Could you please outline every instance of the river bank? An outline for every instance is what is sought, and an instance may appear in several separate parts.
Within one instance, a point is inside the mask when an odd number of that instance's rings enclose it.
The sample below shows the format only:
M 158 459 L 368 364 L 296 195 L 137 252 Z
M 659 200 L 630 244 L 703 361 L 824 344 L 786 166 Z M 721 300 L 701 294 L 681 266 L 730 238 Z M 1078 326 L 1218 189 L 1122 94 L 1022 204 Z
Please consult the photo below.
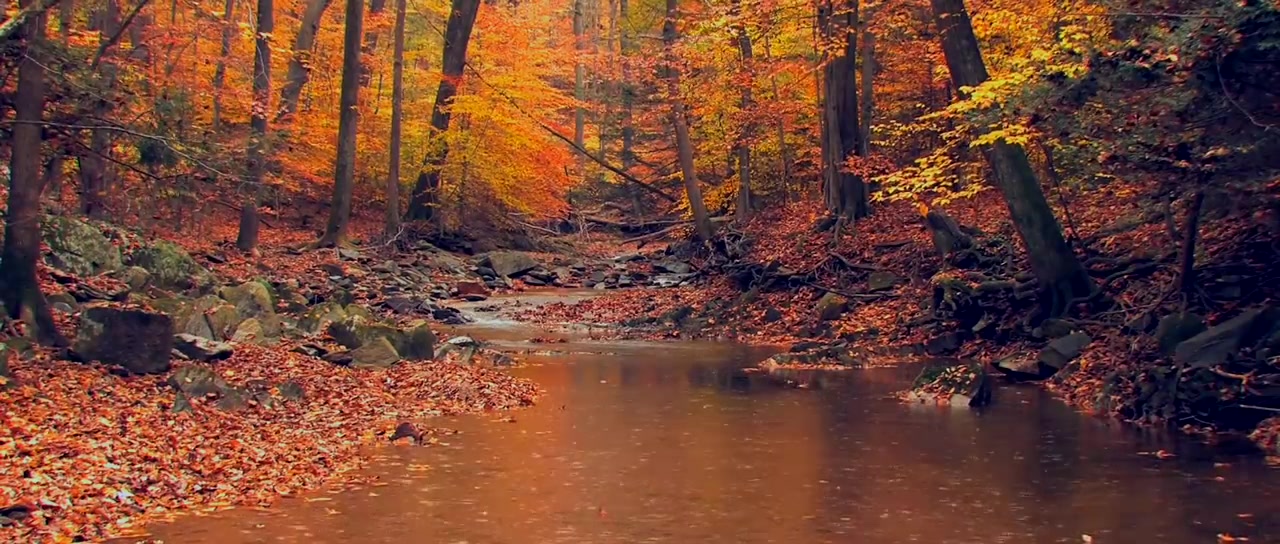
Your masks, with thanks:
M 919 356 L 942 356 L 978 360 L 989 372 L 1014 381 L 1038 381 L 1081 411 L 1149 425 L 1171 425 L 1197 433 L 1250 433 L 1267 454 L 1277 456 L 1280 401 L 1280 327 L 1273 226 L 1249 210 L 1222 206 L 1210 212 L 1219 228 L 1203 233 L 1195 293 L 1179 292 L 1176 254 L 1160 251 L 1168 226 L 1134 195 L 1144 193 L 1128 189 L 1080 196 L 1079 208 L 1091 213 L 1074 216 L 1072 235 L 1099 286 L 1096 295 L 1073 303 L 1069 314 L 1049 320 L 1038 314 L 1036 288 L 998 195 L 986 194 L 951 206 L 946 213 L 893 203 L 876 211 L 876 224 L 836 238 L 823 229 L 825 213 L 818 206 L 802 203 L 767 212 L 719 240 L 714 251 L 677 241 L 655 259 L 683 259 L 695 277 L 689 284 L 658 291 L 608 291 L 602 297 L 522 312 L 521 318 L 544 323 L 593 322 L 605 326 L 600 334 L 632 338 L 717 338 L 790 347 L 791 354 L 770 362 L 782 366 L 874 366 Z

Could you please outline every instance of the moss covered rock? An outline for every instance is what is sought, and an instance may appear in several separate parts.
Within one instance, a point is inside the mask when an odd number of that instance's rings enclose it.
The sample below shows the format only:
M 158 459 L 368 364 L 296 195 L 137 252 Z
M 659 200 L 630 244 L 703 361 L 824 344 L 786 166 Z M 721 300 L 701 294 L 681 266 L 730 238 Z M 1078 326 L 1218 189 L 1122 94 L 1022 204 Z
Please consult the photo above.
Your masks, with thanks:
M 348 315 L 343 305 L 337 302 L 326 302 L 312 307 L 306 312 L 298 324 L 298 329 L 307 334 L 318 334 L 326 330 L 331 323 L 345 320 Z
M 50 251 L 46 257 L 47 262 L 54 267 L 82 276 L 96 275 L 121 270 L 123 266 L 120 251 L 103 235 L 99 229 L 88 223 L 70 217 L 50 216 L 43 219 L 42 226 L 43 241 L 48 245 Z
M 166 241 L 159 241 L 134 251 L 130 257 L 131 264 L 142 268 L 150 272 L 153 285 L 165 289 L 184 291 L 191 290 L 206 292 L 216 283 L 213 275 L 176 244 Z
M 250 281 L 234 287 L 223 287 L 220 291 L 220 296 L 232 304 L 239 315 L 244 318 L 255 318 L 274 314 L 274 305 L 272 295 L 266 285 L 257 281 Z

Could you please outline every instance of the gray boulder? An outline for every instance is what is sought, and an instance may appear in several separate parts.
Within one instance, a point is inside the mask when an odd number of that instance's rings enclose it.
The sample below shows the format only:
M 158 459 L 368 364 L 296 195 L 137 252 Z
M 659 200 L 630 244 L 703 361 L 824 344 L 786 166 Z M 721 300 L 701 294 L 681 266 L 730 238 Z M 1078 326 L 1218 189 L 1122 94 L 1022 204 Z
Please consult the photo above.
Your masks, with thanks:
M 828 292 L 821 297 L 815 306 L 815 310 L 820 320 L 825 321 L 829 321 L 836 320 L 846 312 L 848 308 L 848 299 L 837 294 Z
M 255 318 L 275 313 L 273 300 L 270 292 L 266 285 L 257 281 L 249 281 L 237 286 L 222 288 L 219 293 L 222 298 L 233 304 L 237 313 L 244 319 Z
M 344 306 L 337 302 L 327 302 L 312 307 L 306 312 L 298 324 L 299 329 L 308 334 L 317 334 L 327 329 L 331 323 L 347 318 L 348 314 Z
M 1161 352 L 1166 355 L 1172 355 L 1179 344 L 1206 331 L 1207 327 L 1202 317 L 1188 312 L 1182 312 L 1169 315 L 1161 319 L 1154 333 Z
M 1237 317 L 1215 326 L 1178 344 L 1174 350 L 1174 361 L 1181 365 L 1187 365 L 1194 368 L 1205 368 L 1225 362 L 1245 347 L 1251 346 L 1269 334 L 1280 315 L 1280 310 L 1258 308 L 1245 312 Z
M 384 338 L 391 342 L 393 346 L 397 344 L 401 333 L 397 328 L 392 325 L 371 320 L 359 315 L 352 315 L 340 321 L 330 323 L 327 329 L 328 334 L 339 344 L 349 349 L 355 349 L 366 345 L 379 338 Z
M 691 273 L 693 269 L 689 263 L 672 259 L 669 259 L 652 264 L 653 269 L 657 272 L 663 272 L 682 275 Z
M 169 386 L 190 398 L 198 398 L 210 395 L 221 394 L 232 388 L 228 383 L 209 367 L 196 365 L 188 365 L 180 367 L 171 374 L 167 381 Z
M 215 284 L 215 279 L 211 273 L 197 262 L 179 246 L 167 241 L 159 241 L 136 250 L 130 255 L 130 264 L 143 268 L 150 273 L 153 285 L 166 290 L 196 290 L 204 292 Z
M 121 367 L 133 374 L 153 374 L 167 371 L 170 366 L 170 355 L 173 347 L 174 325 L 169 315 L 140 310 L 103 307 L 94 307 L 82 312 L 80 325 L 73 347 L 75 354 L 83 361 L 97 361 Z
M 103 235 L 99 229 L 83 221 L 68 217 L 56 216 L 47 216 L 41 224 L 43 240 L 50 250 L 47 259 L 48 263 L 56 268 L 82 276 L 87 276 L 118 271 L 123 268 L 120 251 Z
M 199 336 L 182 333 L 174 335 L 174 349 L 188 358 L 197 361 L 206 362 L 227 359 L 233 355 L 234 349 L 231 344 L 213 341 Z
M 1085 332 L 1076 332 L 1052 341 L 1042 350 L 1037 358 L 1037 362 L 1044 367 L 1051 374 L 1061 369 L 1081 354 L 1092 341 L 1091 337 Z
M 405 358 L 411 360 L 428 360 L 433 358 L 437 337 L 425 321 L 416 321 L 403 331 L 403 345 L 396 350 Z
M 499 276 L 514 277 L 537 267 L 539 263 L 526 253 L 515 251 L 496 251 L 486 254 L 482 259 L 481 264 L 494 270 Z
M 890 289 L 897 285 L 902 279 L 892 272 L 884 271 L 875 271 L 870 274 L 868 281 L 868 287 L 870 291 L 878 291 Z
M 991 403 L 994 396 L 992 383 L 980 364 L 971 363 L 954 366 L 929 365 L 918 375 L 906 397 L 909 402 L 948 404 L 954 407 L 981 407 Z
M 125 282 L 132 290 L 137 291 L 141 290 L 147 286 L 151 279 L 151 275 L 146 269 L 135 266 L 130 266 L 122 271 L 120 275 L 121 280 Z
M 379 337 L 358 348 L 349 352 L 352 361 L 351 366 L 358 368 L 386 368 L 391 366 L 401 359 L 400 355 L 386 338 Z

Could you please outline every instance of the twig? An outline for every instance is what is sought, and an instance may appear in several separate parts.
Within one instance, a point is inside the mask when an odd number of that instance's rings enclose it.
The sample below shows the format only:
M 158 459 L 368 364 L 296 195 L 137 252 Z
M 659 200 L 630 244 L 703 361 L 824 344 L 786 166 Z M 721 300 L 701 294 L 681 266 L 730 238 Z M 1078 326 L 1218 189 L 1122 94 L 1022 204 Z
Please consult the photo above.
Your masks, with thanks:
M 1272 130 L 1274 126 L 1259 122 L 1254 116 L 1232 97 L 1230 93 L 1227 91 L 1221 69 L 1221 56 L 1215 58 L 1215 66 L 1220 86 L 1225 97 L 1229 103 L 1243 114 L 1252 124 L 1266 132 Z
M 849 299 L 864 300 L 870 301 L 875 300 L 891 298 L 896 298 L 898 295 L 891 293 L 877 293 L 873 294 L 855 293 L 851 293 L 824 286 L 811 282 L 802 280 L 802 284 L 826 292 L 842 296 Z
M 1243 404 L 1238 404 L 1237 407 L 1241 408 L 1258 410 L 1272 412 L 1280 413 L 1280 408 L 1276 408 L 1260 406 Z
M 132 22 L 142 10 L 149 2 L 149 0 L 140 0 L 138 3 L 122 22 L 113 35 L 112 35 L 105 41 L 101 43 L 95 54 L 90 66 L 91 69 L 96 69 L 99 65 L 104 55 L 108 49 L 118 43 L 121 38 Z

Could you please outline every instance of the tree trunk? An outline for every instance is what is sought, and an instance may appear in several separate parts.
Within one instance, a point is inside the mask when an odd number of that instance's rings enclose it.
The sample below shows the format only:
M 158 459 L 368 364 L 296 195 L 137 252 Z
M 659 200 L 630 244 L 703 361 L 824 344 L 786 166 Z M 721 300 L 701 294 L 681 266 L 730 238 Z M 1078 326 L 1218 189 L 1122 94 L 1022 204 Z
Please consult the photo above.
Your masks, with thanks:
M 692 143 L 687 122 L 685 107 L 680 94 L 680 72 L 674 48 L 678 39 L 677 22 L 679 17 L 678 0 L 666 0 L 666 18 L 663 25 L 663 39 L 665 46 L 665 63 L 664 70 L 671 102 L 671 114 L 676 136 L 678 156 L 690 209 L 694 217 L 695 229 L 699 240 L 704 242 L 712 240 L 714 230 L 704 203 L 698 182 L 695 166 Z
M 874 34 L 870 30 L 869 14 L 864 9 L 861 24 L 860 58 L 859 75 L 861 90 L 859 137 L 858 138 L 860 157 L 870 157 L 872 116 L 874 111 L 873 92 L 874 88 L 875 58 L 874 52 L 875 44 Z
M 450 121 L 450 114 L 448 107 L 457 93 L 458 87 L 466 65 L 466 51 L 480 4 L 480 0 L 453 0 L 446 28 L 442 70 L 443 74 L 434 102 L 431 123 L 434 137 L 441 138 L 448 129 Z M 448 156 L 448 146 L 441 140 L 426 152 L 423 164 L 416 181 L 408 212 L 410 219 L 425 220 L 433 219 L 438 197 L 441 170 Z
M 248 172 L 247 193 L 242 201 L 238 235 L 236 245 L 240 250 L 248 252 L 256 248 L 260 226 L 258 207 L 266 171 L 268 115 L 270 100 L 270 82 L 271 59 L 270 36 L 274 29 L 273 0 L 257 0 L 257 18 L 258 26 L 256 30 L 253 81 L 253 103 L 250 126 L 251 132 L 247 153 Z
M 24 41 L 25 54 L 20 56 L 14 104 L 16 124 L 12 128 L 12 149 L 10 165 L 10 183 L 3 249 L 0 253 L 0 299 L 10 317 L 24 320 L 35 340 L 46 345 L 65 345 L 65 341 L 57 330 L 49 306 L 40 289 L 37 272 L 41 241 L 40 215 L 42 123 L 43 119 L 45 64 L 42 48 L 46 22 L 45 14 L 41 12 L 28 17 L 19 30 Z M 30 8 L 36 0 L 21 0 L 20 9 Z
M 60 12 L 59 13 L 59 27 L 62 44 L 65 46 L 69 45 L 71 25 L 74 18 L 75 6 L 74 0 L 62 0 L 59 3 Z
M 362 66 L 361 57 L 364 6 L 361 0 L 347 0 L 342 80 L 341 84 L 337 155 L 335 163 L 335 180 L 329 218 L 323 235 L 316 245 L 320 247 L 336 246 L 344 243 L 350 216 L 356 161 L 358 110 L 358 99 Z
M 1194 291 L 1196 283 L 1195 255 L 1201 211 L 1205 197 L 1204 189 L 1198 189 L 1194 194 L 1188 211 L 1187 222 L 1184 230 L 1181 250 L 1180 269 L 1178 280 L 1178 288 L 1182 293 L 1189 295 Z
M 212 126 L 215 133 L 221 128 L 222 104 L 222 97 L 226 74 L 226 64 L 231 52 L 232 40 L 235 28 L 233 16 L 234 12 L 235 0 L 225 0 L 224 13 L 222 24 L 220 54 L 213 81 L 214 92 L 212 110 Z
M 324 13 L 333 0 L 309 0 L 303 15 L 300 28 L 294 44 L 288 69 L 287 79 L 281 90 L 281 102 L 273 121 L 278 125 L 286 127 L 290 125 L 297 111 L 302 90 L 310 79 L 311 67 L 310 59 L 320 23 Z
M 632 79 L 632 69 L 629 55 L 633 49 L 633 41 L 628 23 L 629 11 L 629 0 L 619 0 L 619 14 L 620 28 L 619 47 L 621 67 L 621 142 L 620 158 L 622 171 L 629 172 L 635 163 L 634 145 L 635 139 L 634 114 L 633 114 L 636 91 Z M 628 189 L 632 200 L 633 214 L 638 221 L 644 215 L 643 202 L 638 188 L 628 184 Z
M 107 158 L 111 152 L 111 137 L 109 131 L 102 129 L 90 130 L 90 144 L 86 154 L 79 159 L 81 184 L 81 213 L 92 218 L 101 218 L 105 210 L 102 201 L 102 195 L 108 184 Z M 100 70 L 99 76 L 104 82 L 103 89 L 113 89 L 119 71 L 110 57 L 110 48 L 113 40 L 118 40 L 121 31 L 118 6 L 115 0 L 107 0 L 101 12 L 95 14 L 98 20 L 100 45 L 92 63 L 93 67 Z M 100 95 L 94 98 L 92 116 L 98 119 L 109 119 L 113 101 L 107 96 Z
M 846 5 L 833 4 L 831 0 L 825 0 L 819 7 L 819 23 L 827 41 L 842 44 L 842 50 L 827 62 L 823 72 L 824 90 L 825 136 L 823 140 L 824 174 L 824 191 L 828 209 L 834 214 L 848 221 L 853 221 L 869 215 L 866 188 L 861 177 L 847 171 L 844 166 L 849 156 L 859 153 L 860 146 L 855 61 L 857 53 L 856 25 L 858 14 L 858 0 L 848 0 Z
M 786 144 L 786 133 L 784 120 L 779 116 L 775 124 L 775 135 L 779 151 L 781 182 L 784 202 L 790 201 L 790 185 L 791 165 L 790 152 Z M 776 73 L 771 73 L 770 78 L 772 96 L 774 100 L 781 101 L 781 96 Z M 771 44 L 766 33 L 764 43 L 764 51 L 766 62 L 772 65 Z
M 391 118 L 390 161 L 388 173 L 386 199 L 385 230 L 388 241 L 395 239 L 400 229 L 400 215 L 399 196 L 402 138 L 404 51 L 405 43 L 406 0 L 397 0 L 394 36 L 392 114 Z
M 377 19 L 384 10 L 386 4 L 386 0 L 370 0 L 369 19 L 368 30 L 364 34 L 364 44 L 361 49 L 363 57 L 373 58 L 375 54 L 378 40 L 378 34 L 375 28 Z M 367 88 L 371 82 L 373 70 L 371 65 L 361 63 L 360 86 Z
M 1000 141 L 982 151 L 996 175 L 996 183 L 1008 205 L 1013 222 L 1027 248 L 1032 268 L 1040 283 L 1043 308 L 1050 317 L 1065 313 L 1072 300 L 1090 295 L 1094 284 L 1064 239 L 1060 226 L 1046 200 L 1024 148 Z M 963 0 L 931 0 L 938 26 L 941 32 L 943 50 L 954 86 L 958 89 L 975 87 L 989 79 Z
M 735 31 L 737 44 L 741 55 L 741 80 L 737 83 L 742 86 L 740 105 L 742 117 L 742 125 L 737 144 L 737 153 L 739 176 L 739 192 L 737 201 L 736 218 L 739 222 L 745 222 L 751 213 L 751 142 L 754 132 L 753 115 L 754 103 L 753 94 L 754 76 L 752 43 L 745 20 L 746 15 L 742 12 L 740 0 L 734 0 L 734 9 L 737 13 L 738 21 Z
M 574 96 L 576 103 L 574 113 L 574 141 L 577 146 L 584 147 L 585 129 L 585 110 L 582 106 L 585 102 L 585 67 L 582 58 L 586 50 L 585 29 L 585 0 L 573 0 L 572 28 L 574 39 L 575 58 L 574 63 Z

